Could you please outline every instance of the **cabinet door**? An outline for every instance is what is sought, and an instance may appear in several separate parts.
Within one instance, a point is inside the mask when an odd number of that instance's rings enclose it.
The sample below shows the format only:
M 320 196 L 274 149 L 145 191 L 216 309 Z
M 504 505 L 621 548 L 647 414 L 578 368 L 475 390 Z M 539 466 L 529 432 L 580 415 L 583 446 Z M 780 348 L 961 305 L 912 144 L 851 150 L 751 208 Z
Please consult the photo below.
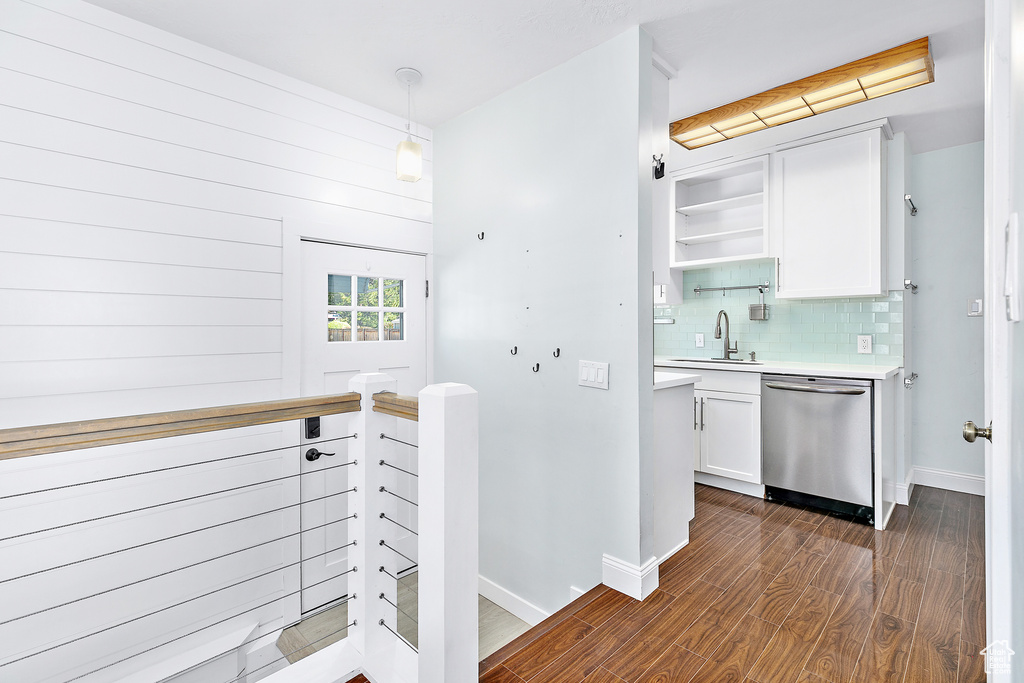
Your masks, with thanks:
M 884 183 L 884 149 L 880 130 L 874 129 L 786 150 L 776 154 L 773 167 L 773 249 L 779 260 L 777 282 L 779 298 L 836 297 L 881 295 L 885 292 Z
M 760 396 L 753 395 L 706 391 L 702 392 L 703 426 L 701 433 L 701 471 L 707 473 L 757 484 L 761 484 L 761 425 Z

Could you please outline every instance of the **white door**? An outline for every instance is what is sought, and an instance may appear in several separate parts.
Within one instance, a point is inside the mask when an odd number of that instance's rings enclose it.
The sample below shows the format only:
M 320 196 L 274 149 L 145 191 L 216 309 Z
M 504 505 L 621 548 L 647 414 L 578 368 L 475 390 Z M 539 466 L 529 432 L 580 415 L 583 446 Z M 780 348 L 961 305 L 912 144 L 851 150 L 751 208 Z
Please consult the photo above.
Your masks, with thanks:
M 300 391 L 303 396 L 346 393 L 350 379 L 361 372 L 384 372 L 397 380 L 400 394 L 416 395 L 425 384 L 426 362 L 425 306 L 425 260 L 422 256 L 305 241 L 301 245 L 302 287 L 302 354 Z M 348 489 L 346 439 L 316 444 L 319 451 L 336 454 L 301 461 L 302 587 L 302 612 L 308 612 L 348 594 L 344 572 L 348 571 L 347 524 L 339 521 L 351 515 L 345 495 L 331 495 Z M 304 442 L 334 439 L 351 434 L 349 414 L 321 417 L 320 439 L 304 439 Z M 400 419 L 395 437 L 415 444 L 415 424 Z M 415 458 L 407 453 L 401 464 L 415 472 Z M 414 544 L 400 547 L 415 559 Z M 380 438 L 376 434 L 358 438 Z M 309 447 L 299 449 L 304 455 Z
M 992 442 L 978 440 L 985 445 L 986 477 L 986 571 L 988 644 L 997 648 L 1004 644 L 1017 653 L 1011 660 L 1012 671 L 991 672 L 988 681 L 1024 681 L 1024 596 L 1019 595 L 1024 577 L 1024 531 L 1021 480 L 1024 475 L 1024 450 L 1012 428 L 1024 425 L 1024 335 L 1018 322 L 1012 322 L 1006 294 L 1008 284 L 1019 297 L 1021 279 L 1007 277 L 1007 264 L 1020 257 L 1020 242 L 1011 250 L 1008 229 L 1015 214 L 1024 209 L 1024 135 L 1019 134 L 1024 124 L 1024 86 L 1019 82 L 1024 75 L 1024 45 L 1015 29 L 1024 16 L 1021 0 L 987 0 L 986 5 L 986 113 L 985 148 L 986 161 L 985 250 L 985 407 L 982 428 L 992 424 Z M 978 421 L 978 415 L 964 417 Z

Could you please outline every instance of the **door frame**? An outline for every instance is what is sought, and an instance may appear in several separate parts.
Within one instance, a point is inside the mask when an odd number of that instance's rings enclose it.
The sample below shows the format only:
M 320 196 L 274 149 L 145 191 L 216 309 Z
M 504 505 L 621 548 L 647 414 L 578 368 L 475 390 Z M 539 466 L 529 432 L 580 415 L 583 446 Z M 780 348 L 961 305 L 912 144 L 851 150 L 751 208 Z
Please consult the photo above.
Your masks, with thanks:
M 388 230 L 370 230 L 350 224 L 330 224 L 305 219 L 284 217 L 282 221 L 282 375 L 281 398 L 300 397 L 302 353 L 301 335 L 302 259 L 301 241 L 311 241 L 365 249 L 413 254 L 425 257 L 426 280 L 433 280 L 432 228 L 426 228 L 421 224 Z M 301 618 L 301 601 L 297 591 L 301 590 L 301 575 L 298 566 L 285 570 L 283 593 L 297 593 L 283 602 L 283 626 L 297 623 Z M 428 296 L 425 303 L 425 372 L 427 385 L 434 382 L 434 349 L 433 298 Z M 298 533 L 302 527 L 297 507 L 286 524 L 286 533 Z M 285 457 L 283 475 L 299 474 L 299 459 Z M 297 536 L 294 543 L 286 546 L 286 558 L 299 557 L 301 552 Z M 301 430 L 297 421 L 292 443 L 301 443 Z M 294 489 L 297 504 L 301 495 L 297 484 Z
M 1012 362 L 1010 351 L 1011 324 L 1007 323 L 1002 288 L 1005 262 L 1004 232 L 1011 210 L 1013 161 L 1012 154 L 1012 87 L 1011 54 L 1013 0 L 986 0 L 985 23 L 985 216 L 984 239 L 985 261 L 985 399 L 983 427 L 992 422 L 994 435 L 991 443 L 985 441 L 986 573 L 987 641 L 1011 640 L 1021 626 L 1013 624 L 1013 602 L 1019 598 L 1012 573 L 1012 486 L 1011 447 L 1013 430 L 1010 401 Z M 1010 680 L 1010 673 L 989 675 L 993 683 Z

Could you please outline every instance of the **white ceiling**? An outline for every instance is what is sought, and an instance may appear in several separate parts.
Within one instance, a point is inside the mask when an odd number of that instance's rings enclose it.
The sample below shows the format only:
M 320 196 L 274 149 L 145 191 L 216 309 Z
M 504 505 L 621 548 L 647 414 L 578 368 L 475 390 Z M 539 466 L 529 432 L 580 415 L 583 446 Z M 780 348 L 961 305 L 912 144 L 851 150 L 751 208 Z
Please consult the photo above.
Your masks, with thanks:
M 936 64 L 936 83 L 851 108 L 859 119 L 889 116 L 895 130 L 906 130 L 914 153 L 982 139 L 984 0 L 562 0 L 390 0 L 382 3 L 363 0 L 88 0 L 94 4 L 404 117 L 406 94 L 393 75 L 397 67 L 412 66 L 425 75 L 414 91 L 413 120 L 434 127 L 640 23 L 654 38 L 656 51 L 680 71 L 671 86 L 671 117 L 679 118 L 929 35 Z

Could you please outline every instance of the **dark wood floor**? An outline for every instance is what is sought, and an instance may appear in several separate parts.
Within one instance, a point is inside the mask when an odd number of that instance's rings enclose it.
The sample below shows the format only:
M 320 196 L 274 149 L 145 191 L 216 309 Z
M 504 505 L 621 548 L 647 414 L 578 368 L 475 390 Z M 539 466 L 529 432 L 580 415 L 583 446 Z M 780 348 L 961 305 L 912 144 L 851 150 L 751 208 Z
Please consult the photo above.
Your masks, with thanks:
M 899 506 L 885 532 L 798 507 L 789 507 L 698 485 L 696 517 L 691 524 L 690 544 L 661 566 L 660 588 L 641 603 L 600 585 L 480 663 L 480 681 L 488 683 L 602 683 L 641 682 L 832 683 L 887 681 L 910 683 L 969 683 L 986 679 L 980 650 L 985 646 L 984 507 L 981 497 L 917 486 L 909 506 Z

